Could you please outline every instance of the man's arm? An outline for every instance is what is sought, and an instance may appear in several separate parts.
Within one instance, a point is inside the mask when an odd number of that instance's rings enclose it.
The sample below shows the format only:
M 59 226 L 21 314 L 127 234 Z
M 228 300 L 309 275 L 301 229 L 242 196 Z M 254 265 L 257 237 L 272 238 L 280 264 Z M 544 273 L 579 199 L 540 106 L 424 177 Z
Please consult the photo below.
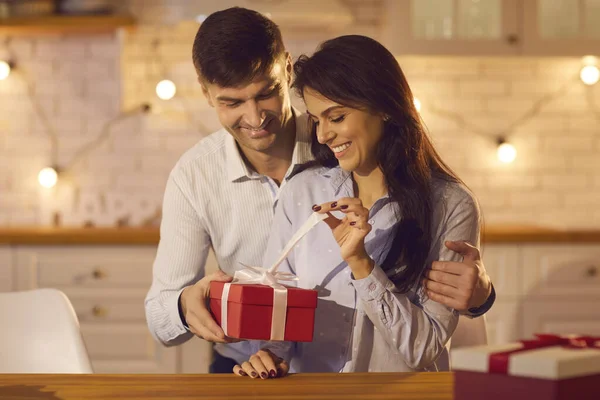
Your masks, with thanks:
M 163 203 L 163 212 L 160 230 L 160 240 L 153 268 L 153 277 L 152 284 L 145 301 L 146 318 L 150 331 L 155 339 L 167 346 L 180 344 L 190 339 L 193 335 L 184 325 L 179 313 L 179 297 L 184 288 L 194 284 L 205 276 L 205 265 L 210 245 L 210 238 L 206 232 L 197 210 L 192 203 L 189 195 L 178 181 L 176 176 L 172 172 L 167 183 Z
M 463 256 L 462 262 L 440 261 L 433 261 L 431 269 L 428 273 L 425 282 L 428 292 L 428 296 L 433 300 L 454 308 L 464 314 L 475 317 L 485 314 L 492 306 L 495 300 L 495 292 L 490 278 L 487 274 L 478 249 L 468 243 L 460 241 L 449 241 L 445 243 L 447 248 Z

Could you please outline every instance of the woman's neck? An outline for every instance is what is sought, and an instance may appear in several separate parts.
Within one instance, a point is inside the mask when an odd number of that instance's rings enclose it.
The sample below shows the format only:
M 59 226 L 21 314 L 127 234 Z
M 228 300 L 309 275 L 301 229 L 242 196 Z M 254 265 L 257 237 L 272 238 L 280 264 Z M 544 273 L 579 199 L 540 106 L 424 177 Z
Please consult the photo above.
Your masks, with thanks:
M 353 175 L 355 197 L 358 197 L 362 202 L 363 206 L 368 209 L 380 198 L 387 194 L 387 188 L 384 175 L 382 171 L 378 166 L 366 174 L 364 173 L 353 172 L 352 177 Z

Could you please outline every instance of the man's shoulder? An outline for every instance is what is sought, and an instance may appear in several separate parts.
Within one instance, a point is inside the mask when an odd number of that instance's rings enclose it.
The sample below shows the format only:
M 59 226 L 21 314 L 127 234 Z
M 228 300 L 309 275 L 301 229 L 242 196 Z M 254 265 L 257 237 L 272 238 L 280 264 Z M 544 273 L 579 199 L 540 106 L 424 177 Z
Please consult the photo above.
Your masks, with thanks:
M 180 158 L 177 164 L 182 165 L 192 164 L 197 162 L 201 162 L 207 158 L 207 157 L 212 158 L 223 156 L 224 157 L 225 152 L 226 140 L 229 134 L 224 128 L 223 128 L 208 135 L 201 139 L 192 147 L 185 152 Z
M 226 162 L 225 152 L 226 140 L 229 134 L 225 129 L 220 129 L 199 140 L 196 144 L 185 152 L 179 159 L 173 168 L 172 174 L 186 173 L 187 171 L 199 169 L 202 170 L 207 166 L 213 167 L 210 169 L 220 169 L 220 165 Z

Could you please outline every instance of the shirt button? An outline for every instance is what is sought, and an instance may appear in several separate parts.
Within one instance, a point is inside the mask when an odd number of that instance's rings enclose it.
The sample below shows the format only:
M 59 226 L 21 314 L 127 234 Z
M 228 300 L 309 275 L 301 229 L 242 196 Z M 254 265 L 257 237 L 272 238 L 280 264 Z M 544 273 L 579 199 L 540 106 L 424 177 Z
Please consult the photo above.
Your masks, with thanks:
M 369 284 L 368 289 L 371 291 L 375 291 L 376 287 L 376 284 L 373 282 Z
M 373 225 L 374 224 L 374 220 L 372 219 L 368 221 L 369 223 L 369 224 Z

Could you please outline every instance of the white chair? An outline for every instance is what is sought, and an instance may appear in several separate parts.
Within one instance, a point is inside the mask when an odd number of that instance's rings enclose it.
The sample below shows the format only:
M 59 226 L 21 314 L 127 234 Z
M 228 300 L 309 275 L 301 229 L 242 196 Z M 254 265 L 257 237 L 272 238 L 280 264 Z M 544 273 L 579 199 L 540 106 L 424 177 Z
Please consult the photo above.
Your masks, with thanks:
M 475 318 L 469 318 L 461 315 L 459 318 L 459 322 L 451 340 L 450 350 L 462 347 L 467 347 L 471 346 L 484 345 L 488 344 L 486 324 L 486 315 Z
M 92 367 L 80 332 L 78 319 L 68 298 L 63 292 L 55 289 L 37 289 L 27 291 L 0 293 L 0 373 L 92 373 Z

